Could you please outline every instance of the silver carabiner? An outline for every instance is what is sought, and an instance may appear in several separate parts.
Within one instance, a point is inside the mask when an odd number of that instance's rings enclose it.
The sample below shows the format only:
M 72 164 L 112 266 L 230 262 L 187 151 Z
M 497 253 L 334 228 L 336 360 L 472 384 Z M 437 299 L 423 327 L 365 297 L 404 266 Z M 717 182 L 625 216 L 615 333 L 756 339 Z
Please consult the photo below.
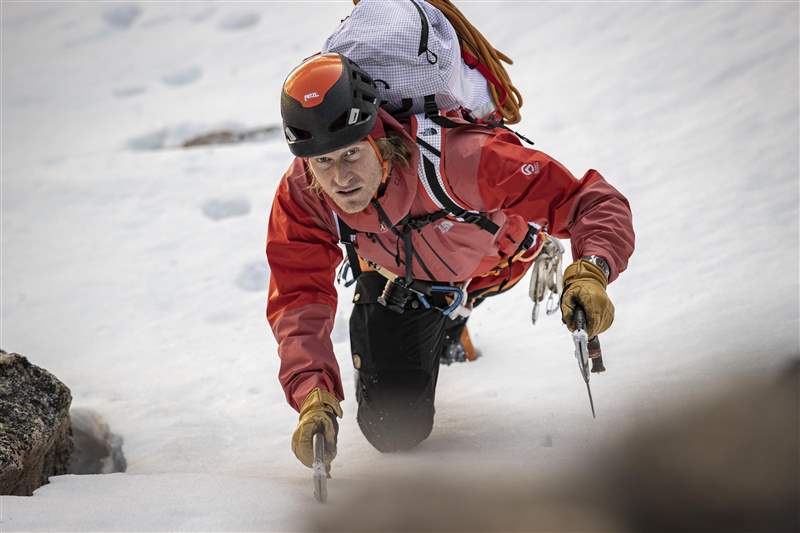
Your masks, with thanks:
M 559 240 L 546 234 L 546 240 L 536 258 L 532 269 L 529 296 L 534 303 L 532 314 L 533 325 L 537 322 L 540 303 L 546 299 L 545 309 L 546 315 L 551 315 L 559 309 L 560 298 L 563 288 L 563 275 L 561 271 L 562 259 L 564 249 Z

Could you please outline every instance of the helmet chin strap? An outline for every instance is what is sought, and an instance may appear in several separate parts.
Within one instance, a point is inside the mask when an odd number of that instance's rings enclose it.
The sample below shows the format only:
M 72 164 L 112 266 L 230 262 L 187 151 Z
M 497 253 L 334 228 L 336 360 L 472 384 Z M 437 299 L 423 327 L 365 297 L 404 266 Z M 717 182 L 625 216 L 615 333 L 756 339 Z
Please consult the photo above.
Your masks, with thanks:
M 377 144 L 370 134 L 366 137 L 374 151 L 382 167 L 382 173 L 381 182 L 372 199 L 376 199 L 382 196 L 388 182 L 390 167 L 390 163 L 383 158 Z

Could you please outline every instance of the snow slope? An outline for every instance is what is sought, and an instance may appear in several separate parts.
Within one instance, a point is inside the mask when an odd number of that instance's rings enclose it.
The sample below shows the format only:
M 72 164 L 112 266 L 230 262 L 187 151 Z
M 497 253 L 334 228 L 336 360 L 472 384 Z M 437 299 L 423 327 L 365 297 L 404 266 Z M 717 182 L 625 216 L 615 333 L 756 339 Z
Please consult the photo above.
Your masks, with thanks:
M 210 3 L 2 2 L 2 346 L 53 372 L 73 389 L 74 405 L 98 410 L 124 439 L 128 473 L 103 476 L 60 476 L 28 498 L 0 497 L 0 530 L 299 530 L 311 502 L 309 472 L 293 458 L 288 443 L 296 418 L 278 387 L 276 345 L 263 317 L 268 271 L 263 251 L 271 197 L 291 157 L 279 136 L 257 143 L 188 149 L 177 148 L 188 136 L 223 126 L 247 128 L 279 124 L 278 94 L 287 71 L 315 50 L 351 7 L 349 2 L 286 2 Z M 629 269 L 609 290 L 618 310 L 614 327 L 602 337 L 608 373 L 591 381 L 599 418 L 593 421 L 566 330 L 554 316 L 531 328 L 525 284 L 475 311 L 470 331 L 484 358 L 441 370 L 435 431 L 415 452 L 383 457 L 366 443 L 355 424 L 355 402 L 348 397 L 330 489 L 334 506 L 337 487 L 412 465 L 454 464 L 461 460 L 500 466 L 515 460 L 518 471 L 536 478 L 560 469 L 622 431 L 689 399 L 733 372 L 766 373 L 798 354 L 798 6 L 797 2 L 621 3 L 456 2 L 492 42 L 516 61 L 509 73 L 525 98 L 521 130 L 578 175 L 595 167 L 630 198 L 638 245 Z M 351 291 L 342 288 L 334 340 L 347 392 L 352 390 L 347 324 Z

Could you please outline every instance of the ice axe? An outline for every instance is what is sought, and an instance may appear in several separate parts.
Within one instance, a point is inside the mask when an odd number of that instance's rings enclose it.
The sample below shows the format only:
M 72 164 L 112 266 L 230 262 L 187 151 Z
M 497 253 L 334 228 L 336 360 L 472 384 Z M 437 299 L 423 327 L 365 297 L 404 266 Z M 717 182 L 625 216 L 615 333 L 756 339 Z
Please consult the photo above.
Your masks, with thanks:
M 328 475 L 325 463 L 325 444 L 323 432 L 318 432 L 313 435 L 313 442 L 314 460 L 312 468 L 313 470 L 314 492 L 315 499 L 321 503 L 325 503 L 327 499 L 327 479 Z
M 595 373 L 604 372 L 605 368 L 603 364 L 601 347 L 598 336 L 594 336 L 590 340 L 586 331 L 586 318 L 584 309 L 579 306 L 575 309 L 574 318 L 575 329 L 572 334 L 575 345 L 575 356 L 578 362 L 579 369 L 586 385 L 593 417 L 596 418 L 595 410 L 590 385 L 589 386 L 590 373 Z M 589 369 L 589 361 L 591 359 L 592 363 L 591 372 Z

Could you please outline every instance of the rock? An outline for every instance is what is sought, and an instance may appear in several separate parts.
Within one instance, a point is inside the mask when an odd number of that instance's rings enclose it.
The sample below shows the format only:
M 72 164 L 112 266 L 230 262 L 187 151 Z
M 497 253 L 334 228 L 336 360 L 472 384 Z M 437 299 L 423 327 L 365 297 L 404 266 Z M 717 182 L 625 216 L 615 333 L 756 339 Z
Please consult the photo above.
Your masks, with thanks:
M 0 350 L 0 495 L 31 495 L 35 489 L 49 482 L 48 477 L 67 473 L 73 444 L 70 435 L 69 409 L 71 401 L 71 391 L 49 372 L 34 365 L 21 355 Z
M 336 484 L 336 505 L 309 506 L 305 530 L 320 532 L 361 531 L 504 531 L 727 532 L 800 532 L 798 469 L 798 383 L 800 379 L 800 354 L 769 354 L 792 363 L 776 377 L 765 373 L 723 378 L 717 387 L 709 387 L 700 394 L 681 394 L 661 408 L 656 418 L 645 404 L 637 424 L 604 445 L 588 449 L 569 466 L 543 475 L 522 457 L 513 469 L 458 462 L 458 457 L 435 464 L 404 467 L 401 474 L 383 473 L 361 483 Z
M 277 136 L 282 131 L 280 127 L 273 125 L 251 129 L 235 131 L 226 129 L 214 131 L 199 135 L 186 140 L 182 145 L 183 148 L 221 144 L 232 144 L 246 142 L 258 142 L 268 140 Z
M 75 408 L 70 411 L 70 415 L 74 448 L 70 463 L 69 472 L 73 474 L 105 474 L 125 471 L 127 465 L 122 450 L 123 441 L 121 437 L 111 432 L 109 426 L 100 414 L 90 409 L 82 408 Z

